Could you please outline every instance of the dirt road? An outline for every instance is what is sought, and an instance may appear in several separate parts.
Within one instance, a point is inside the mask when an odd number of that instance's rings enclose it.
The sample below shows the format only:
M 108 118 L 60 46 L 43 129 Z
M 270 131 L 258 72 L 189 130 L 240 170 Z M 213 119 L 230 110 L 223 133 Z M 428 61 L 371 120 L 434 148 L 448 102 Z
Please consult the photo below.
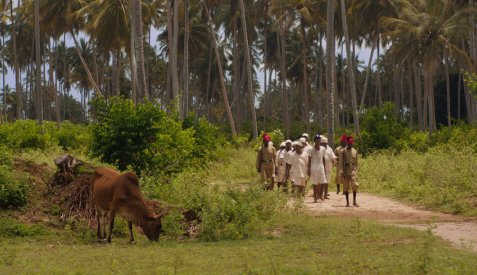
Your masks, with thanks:
M 346 201 L 344 196 L 340 194 L 338 195 L 333 192 L 330 195 L 330 199 L 314 203 L 311 193 L 307 194 L 305 200 L 305 204 L 310 214 L 315 215 L 343 216 L 348 217 L 356 217 L 380 221 L 398 226 L 409 227 L 421 230 L 427 230 L 431 225 L 433 234 L 451 242 L 453 246 L 469 248 L 477 253 L 477 220 L 467 219 L 463 217 L 420 209 L 391 199 L 365 193 L 358 193 L 357 201 L 360 207 L 345 207 Z M 350 193 L 350 200 L 352 203 L 352 196 Z

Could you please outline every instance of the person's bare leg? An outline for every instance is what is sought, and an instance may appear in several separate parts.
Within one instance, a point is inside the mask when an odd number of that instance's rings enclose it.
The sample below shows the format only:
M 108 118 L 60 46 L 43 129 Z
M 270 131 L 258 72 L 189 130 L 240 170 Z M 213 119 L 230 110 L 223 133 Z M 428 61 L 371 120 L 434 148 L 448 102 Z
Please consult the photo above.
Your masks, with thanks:
M 359 207 L 359 206 L 356 201 L 357 191 L 353 191 L 353 204 L 355 207 Z
M 318 191 L 317 188 L 318 190 L 318 185 L 312 185 L 313 187 L 313 193 L 314 203 L 317 203 L 317 195 Z
M 324 190 L 325 194 L 325 199 L 329 199 L 328 188 L 328 186 L 330 185 L 326 184 L 324 186 L 325 192 Z

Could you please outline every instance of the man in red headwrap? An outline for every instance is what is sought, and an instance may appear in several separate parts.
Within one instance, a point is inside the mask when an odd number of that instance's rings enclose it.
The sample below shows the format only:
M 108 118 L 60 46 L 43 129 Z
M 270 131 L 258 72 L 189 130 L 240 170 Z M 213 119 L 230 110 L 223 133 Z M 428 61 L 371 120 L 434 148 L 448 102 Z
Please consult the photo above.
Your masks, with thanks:
M 359 206 L 356 201 L 356 197 L 359 184 L 357 180 L 358 160 L 358 156 L 357 149 L 353 148 L 354 140 L 352 136 L 347 137 L 347 146 L 342 155 L 343 159 L 342 160 L 343 189 L 346 197 L 346 203 L 347 201 L 346 207 L 349 207 L 349 190 L 351 186 L 353 193 L 353 204 L 356 208 Z
M 256 165 L 257 171 L 261 174 L 262 180 L 266 185 L 268 190 L 273 190 L 274 186 L 274 180 L 273 178 L 276 160 L 276 151 L 274 147 L 270 143 L 270 136 L 267 134 L 263 134 L 263 144 L 259 149 L 257 153 L 257 160 Z
M 343 150 L 346 148 L 347 136 L 344 132 L 340 138 L 340 146 L 336 147 L 334 151 L 336 158 L 337 156 L 336 169 L 336 173 L 335 182 L 337 187 L 337 191 L 336 194 L 339 194 L 340 190 L 340 186 L 342 183 L 342 173 L 341 169 L 342 165 L 341 161 L 343 157 L 342 156 Z

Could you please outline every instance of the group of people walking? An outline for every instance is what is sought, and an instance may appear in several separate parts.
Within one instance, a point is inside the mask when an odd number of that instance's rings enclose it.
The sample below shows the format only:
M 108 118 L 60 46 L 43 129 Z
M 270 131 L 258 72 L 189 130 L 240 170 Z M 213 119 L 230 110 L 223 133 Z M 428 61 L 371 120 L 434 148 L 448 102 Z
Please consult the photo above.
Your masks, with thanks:
M 353 206 L 358 207 L 356 198 L 359 185 L 357 179 L 358 159 L 358 155 L 357 151 L 354 147 L 354 138 L 345 134 L 340 137 L 340 145 L 334 151 L 328 144 L 328 139 L 324 136 L 318 134 L 313 138 L 313 142 L 309 141 L 309 135 L 305 133 L 296 141 L 287 140 L 281 143 L 278 152 L 274 147 L 268 134 L 263 134 L 263 145 L 258 149 L 256 167 L 261 176 L 268 190 L 273 190 L 276 182 L 278 189 L 288 192 L 288 183 L 291 184 L 292 192 L 299 196 L 304 196 L 307 183 L 311 182 L 313 189 L 313 196 L 315 204 L 318 200 L 324 200 L 329 198 L 328 187 L 331 182 L 331 178 L 333 167 L 336 167 L 336 171 L 335 180 L 337 188 L 336 194 L 340 194 L 340 186 L 343 185 L 343 193 L 346 199 L 346 206 L 350 207 L 349 198 L 349 191 L 352 190 L 353 198 Z

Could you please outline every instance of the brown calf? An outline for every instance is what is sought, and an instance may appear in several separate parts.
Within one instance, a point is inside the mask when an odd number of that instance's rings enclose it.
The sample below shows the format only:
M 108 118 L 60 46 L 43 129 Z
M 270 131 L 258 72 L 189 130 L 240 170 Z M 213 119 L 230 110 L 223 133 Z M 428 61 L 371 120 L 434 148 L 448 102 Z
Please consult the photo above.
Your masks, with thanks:
M 157 241 L 161 230 L 162 230 L 161 216 L 153 213 L 148 207 L 139 189 L 138 178 L 135 173 L 120 174 L 119 172 L 110 168 L 102 167 L 95 170 L 93 186 L 93 198 L 96 206 L 98 223 L 97 235 L 99 241 L 103 241 L 106 236 L 105 225 L 107 216 L 109 216 L 109 234 L 107 240 L 110 244 L 113 229 L 115 216 L 118 215 L 128 221 L 128 225 L 130 236 L 130 242 L 134 242 L 132 227 L 133 223 L 141 227 L 143 231 L 149 240 Z

